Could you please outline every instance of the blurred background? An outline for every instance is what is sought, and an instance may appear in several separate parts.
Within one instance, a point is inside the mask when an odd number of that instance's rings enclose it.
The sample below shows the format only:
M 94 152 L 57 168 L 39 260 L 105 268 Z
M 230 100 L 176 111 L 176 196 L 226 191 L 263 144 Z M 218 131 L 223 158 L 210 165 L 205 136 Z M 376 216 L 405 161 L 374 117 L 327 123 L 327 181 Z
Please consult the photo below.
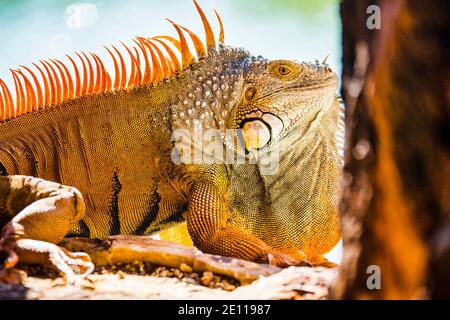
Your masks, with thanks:
M 8 69 L 30 64 L 40 59 L 57 58 L 66 61 L 64 54 L 76 51 L 97 52 L 103 59 L 108 68 L 112 66 L 102 46 L 106 44 L 119 44 L 120 39 L 127 43 L 135 36 L 150 36 L 163 34 L 176 35 L 172 27 L 164 18 L 167 17 L 189 28 L 203 37 L 202 23 L 191 0 L 167 0 L 163 1 L 149 0 L 94 0 L 83 2 L 76 2 L 69 0 L 0 0 L 0 77 L 6 81 L 11 89 L 14 87 Z M 340 40 L 341 28 L 337 0 L 198 0 L 216 32 L 218 32 L 217 21 L 211 9 L 216 8 L 221 16 L 224 24 L 226 44 L 245 48 L 255 55 L 261 55 L 269 59 L 287 58 L 302 61 L 322 60 L 329 54 L 328 63 L 340 75 Z M 328 256 L 333 262 L 340 262 L 342 250 L 340 243 Z
M 8 68 L 30 63 L 43 58 L 62 58 L 65 54 L 76 50 L 91 51 L 102 53 L 104 44 L 118 44 L 120 40 L 126 41 L 137 35 L 146 36 L 162 34 L 176 34 L 172 27 L 164 18 L 168 17 L 203 36 L 202 24 L 191 0 L 167 0 L 163 1 L 149 0 L 101 0 L 85 2 L 76 2 L 69 0 L 0 0 L 0 77 L 9 78 Z M 217 32 L 217 22 L 211 8 L 216 8 L 222 16 L 225 29 L 225 42 L 230 45 L 244 47 L 255 55 L 262 55 L 269 59 L 286 58 L 304 61 L 322 60 L 329 53 L 329 63 L 334 69 L 339 70 L 340 52 L 340 23 L 338 13 L 338 0 L 199 0 L 200 4 Z

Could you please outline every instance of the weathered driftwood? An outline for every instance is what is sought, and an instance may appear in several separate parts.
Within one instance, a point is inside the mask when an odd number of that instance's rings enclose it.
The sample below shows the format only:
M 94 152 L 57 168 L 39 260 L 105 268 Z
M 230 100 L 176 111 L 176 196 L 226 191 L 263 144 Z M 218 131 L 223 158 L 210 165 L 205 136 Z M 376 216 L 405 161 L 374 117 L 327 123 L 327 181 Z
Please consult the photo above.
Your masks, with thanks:
M 78 238 L 65 239 L 61 244 L 71 251 L 82 251 L 88 253 L 96 266 L 113 265 L 119 263 L 130 263 L 136 261 L 143 261 L 157 265 L 178 268 L 184 263 L 197 272 L 207 271 L 211 271 L 217 274 L 232 277 L 244 284 L 249 283 L 257 279 L 261 276 L 267 276 L 278 272 L 282 269 L 270 265 L 253 263 L 248 261 L 226 257 L 203 254 L 195 247 L 182 245 L 166 241 L 156 240 L 142 236 L 112 236 L 105 240 Z

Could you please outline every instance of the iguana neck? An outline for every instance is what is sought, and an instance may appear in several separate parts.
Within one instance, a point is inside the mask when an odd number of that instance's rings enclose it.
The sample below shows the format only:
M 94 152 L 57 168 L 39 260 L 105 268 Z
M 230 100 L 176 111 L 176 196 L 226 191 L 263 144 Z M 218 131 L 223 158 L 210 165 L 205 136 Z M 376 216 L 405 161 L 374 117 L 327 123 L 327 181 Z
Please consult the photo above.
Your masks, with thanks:
M 277 170 L 269 174 L 264 174 L 261 165 L 247 165 L 235 166 L 230 179 L 230 192 L 228 196 L 231 211 L 237 213 L 232 216 L 231 221 L 236 224 L 245 224 L 245 228 L 250 230 L 275 247 L 279 244 L 272 241 L 273 235 L 273 230 L 277 230 L 279 237 L 284 238 L 294 246 L 301 244 L 307 254 L 311 252 L 327 252 L 338 240 L 339 219 L 336 211 L 338 196 L 336 192 L 342 164 L 342 159 L 336 148 L 336 126 L 339 109 L 337 100 L 332 100 L 329 107 L 310 114 L 295 126 L 292 134 L 283 138 L 279 143 Z M 328 233 L 318 230 L 325 224 L 334 226 L 333 231 Z M 313 237 L 298 237 L 298 234 L 321 235 L 322 241 Z M 241 222 L 239 212 L 243 212 L 251 218 Z M 263 221 L 266 223 L 253 223 L 252 221 Z M 267 229 L 261 228 L 262 224 L 269 227 Z M 319 212 L 326 212 L 331 214 L 316 214 Z

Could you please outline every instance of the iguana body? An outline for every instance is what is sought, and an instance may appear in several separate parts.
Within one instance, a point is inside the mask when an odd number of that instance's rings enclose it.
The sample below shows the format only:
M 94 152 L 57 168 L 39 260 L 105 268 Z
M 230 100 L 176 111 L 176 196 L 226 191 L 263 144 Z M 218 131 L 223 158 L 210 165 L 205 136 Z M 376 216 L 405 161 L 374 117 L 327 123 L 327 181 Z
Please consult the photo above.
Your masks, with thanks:
M 133 68 L 128 78 L 121 59 L 117 63 L 114 85 L 97 57 L 84 60 L 84 83 L 79 78 L 72 86 L 61 65 L 58 90 L 58 77 L 53 73 L 53 90 L 49 72 L 48 85 L 41 95 L 30 89 L 23 75 L 16 72 L 17 103 L 13 110 L 9 92 L 3 84 L 3 112 L 0 124 L 0 209 L 0 224 L 5 225 L 1 242 L 10 255 L 4 264 L 11 266 L 16 262 L 14 251 L 25 261 L 35 261 L 42 251 L 65 273 L 69 272 L 64 262 L 84 265 L 89 263 L 84 256 L 65 252 L 50 243 L 58 243 L 65 235 L 101 238 L 116 234 L 151 235 L 185 221 L 194 244 L 202 251 L 284 266 L 300 263 L 303 258 L 313 259 L 329 251 L 339 239 L 337 207 L 337 182 L 341 161 L 337 151 L 335 135 L 339 110 L 335 96 L 336 78 L 326 64 L 300 64 L 288 61 L 269 61 L 251 56 L 247 51 L 219 45 L 217 49 L 208 22 L 204 20 L 207 42 L 206 50 L 193 38 L 199 58 L 196 62 L 188 50 L 180 28 L 176 25 L 181 41 L 167 38 L 182 52 L 181 71 L 173 56 L 162 59 L 154 45 L 140 39 L 134 56 L 130 54 Z M 279 151 L 279 168 L 274 174 L 264 175 L 259 164 L 195 163 L 174 164 L 172 133 L 182 128 L 193 134 L 194 121 L 199 121 L 204 129 L 243 129 L 243 141 L 249 154 L 261 147 L 276 145 Z M 139 48 L 146 50 L 145 68 L 139 66 L 145 59 L 137 54 Z M 96 80 L 85 62 L 95 66 Z

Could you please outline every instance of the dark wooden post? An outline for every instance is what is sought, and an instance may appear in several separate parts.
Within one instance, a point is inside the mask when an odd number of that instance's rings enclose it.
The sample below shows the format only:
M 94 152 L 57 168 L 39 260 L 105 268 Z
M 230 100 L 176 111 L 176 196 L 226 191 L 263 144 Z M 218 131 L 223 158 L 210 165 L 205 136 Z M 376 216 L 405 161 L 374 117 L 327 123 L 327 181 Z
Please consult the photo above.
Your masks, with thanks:
M 393 1 L 344 0 L 341 4 L 341 14 L 343 26 L 343 78 L 342 95 L 346 104 L 346 145 L 343 181 L 343 195 L 341 203 L 344 256 L 341 272 L 332 290 L 332 298 L 383 299 L 437 298 L 450 297 L 450 74 L 449 70 L 450 48 L 450 10 L 448 0 L 420 1 L 397 0 Z M 381 13 L 381 29 L 370 30 L 365 23 L 370 15 L 366 11 L 370 5 L 378 5 Z M 372 275 L 371 264 L 380 267 L 381 289 L 368 289 L 367 280 Z

